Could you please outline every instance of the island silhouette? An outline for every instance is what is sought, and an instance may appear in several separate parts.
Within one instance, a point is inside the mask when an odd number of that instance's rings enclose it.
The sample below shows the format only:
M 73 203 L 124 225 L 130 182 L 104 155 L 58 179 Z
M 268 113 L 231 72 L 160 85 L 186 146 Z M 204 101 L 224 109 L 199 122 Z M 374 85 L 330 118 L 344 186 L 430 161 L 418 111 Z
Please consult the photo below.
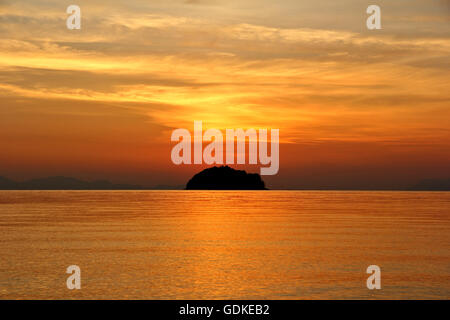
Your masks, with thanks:
M 222 166 L 218 167 L 214 167 L 208 168 L 194 175 L 188 182 L 186 186 L 186 190 L 266 190 L 264 181 L 263 181 L 258 173 L 248 173 L 243 170 L 236 170 L 228 166 Z

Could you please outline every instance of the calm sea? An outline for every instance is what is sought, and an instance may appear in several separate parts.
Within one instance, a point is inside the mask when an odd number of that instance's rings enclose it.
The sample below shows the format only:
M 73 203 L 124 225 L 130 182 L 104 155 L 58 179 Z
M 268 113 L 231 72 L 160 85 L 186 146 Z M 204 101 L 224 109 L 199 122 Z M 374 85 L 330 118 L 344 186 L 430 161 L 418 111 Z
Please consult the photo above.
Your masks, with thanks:
M 297 299 L 373 299 L 450 298 L 450 192 L 346 192 L 324 191 L 0 191 L 0 298 L 75 299 Z M 81 269 L 81 290 L 68 290 L 66 286 L 66 267 L 77 264 Z M 368 265 L 378 265 L 381 269 L 381 290 L 368 290 L 366 285 Z

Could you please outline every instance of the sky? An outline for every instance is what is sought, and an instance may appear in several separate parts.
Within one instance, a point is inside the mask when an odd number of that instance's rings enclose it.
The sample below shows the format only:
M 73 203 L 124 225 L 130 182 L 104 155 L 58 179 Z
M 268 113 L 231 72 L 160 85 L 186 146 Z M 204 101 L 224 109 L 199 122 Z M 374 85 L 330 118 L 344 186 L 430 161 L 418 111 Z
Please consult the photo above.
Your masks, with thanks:
M 0 0 L 0 175 L 16 180 L 61 175 L 90 180 L 99 179 L 150 186 L 159 185 L 181 185 L 206 165 L 173 165 L 170 156 L 172 147 L 171 134 L 174 129 L 185 128 L 193 132 L 193 120 L 202 120 L 204 128 L 272 128 L 280 130 L 280 168 L 277 175 L 263 177 L 270 188 L 395 188 L 409 186 L 424 178 L 450 178 L 450 1 L 438 0 L 315 0 L 245 0 L 128 0 L 69 0 Z M 380 5 L 382 30 L 367 30 L 367 7 L 372 4 Z M 73 3 L 81 7 L 81 30 L 68 30 L 66 8 Z M 260 166 L 243 166 L 249 172 L 259 172 Z

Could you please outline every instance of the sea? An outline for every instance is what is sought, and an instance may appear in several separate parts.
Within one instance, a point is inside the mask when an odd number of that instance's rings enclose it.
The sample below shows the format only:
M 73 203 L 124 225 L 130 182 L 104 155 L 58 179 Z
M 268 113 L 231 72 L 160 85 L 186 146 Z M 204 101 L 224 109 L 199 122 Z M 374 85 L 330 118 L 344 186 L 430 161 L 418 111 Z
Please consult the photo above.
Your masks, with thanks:
M 352 191 L 178 191 L 0 191 L 0 299 L 290 299 L 450 299 L 450 192 Z M 367 281 L 372 274 L 366 272 L 370 265 L 380 269 L 380 289 L 368 289 Z M 80 289 L 68 289 L 67 281 L 71 274 L 66 271 L 71 265 L 79 268 Z

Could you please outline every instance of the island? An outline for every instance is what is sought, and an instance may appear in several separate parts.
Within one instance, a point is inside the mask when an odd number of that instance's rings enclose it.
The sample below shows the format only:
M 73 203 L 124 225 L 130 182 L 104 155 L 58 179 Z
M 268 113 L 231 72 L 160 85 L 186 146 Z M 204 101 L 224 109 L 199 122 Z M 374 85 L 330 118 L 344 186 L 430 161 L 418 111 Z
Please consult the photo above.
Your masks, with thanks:
M 267 190 L 264 182 L 259 174 L 255 173 L 248 173 L 243 170 L 236 170 L 228 166 L 222 166 L 218 167 L 214 167 L 208 168 L 194 175 L 188 182 L 186 186 L 186 190 Z

